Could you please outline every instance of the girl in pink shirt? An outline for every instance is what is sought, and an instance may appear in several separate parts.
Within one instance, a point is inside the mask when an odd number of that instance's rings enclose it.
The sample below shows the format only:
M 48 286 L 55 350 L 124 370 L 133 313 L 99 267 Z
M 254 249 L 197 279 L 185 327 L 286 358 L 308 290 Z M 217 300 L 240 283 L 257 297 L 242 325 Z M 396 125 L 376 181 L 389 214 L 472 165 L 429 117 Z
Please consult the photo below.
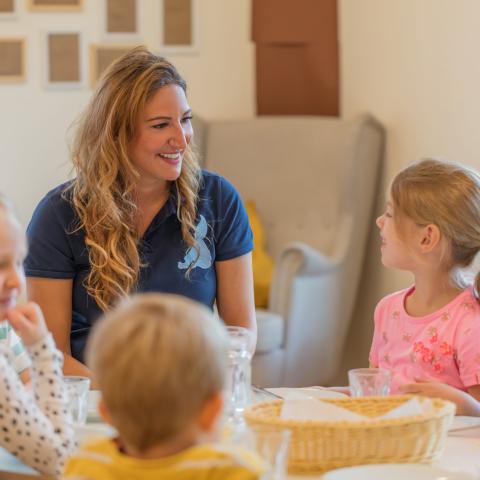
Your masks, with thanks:
M 457 414 L 480 415 L 480 274 L 477 274 L 473 285 L 469 284 L 460 270 L 469 266 L 480 249 L 480 174 L 460 165 L 432 160 L 423 160 L 404 169 L 393 179 L 385 213 L 376 220 L 382 237 L 382 262 L 385 266 L 410 271 L 414 276 L 414 285 L 381 300 L 375 309 L 375 329 L 370 355 L 370 365 L 392 370 L 392 393 L 413 393 L 446 398 L 457 402 Z

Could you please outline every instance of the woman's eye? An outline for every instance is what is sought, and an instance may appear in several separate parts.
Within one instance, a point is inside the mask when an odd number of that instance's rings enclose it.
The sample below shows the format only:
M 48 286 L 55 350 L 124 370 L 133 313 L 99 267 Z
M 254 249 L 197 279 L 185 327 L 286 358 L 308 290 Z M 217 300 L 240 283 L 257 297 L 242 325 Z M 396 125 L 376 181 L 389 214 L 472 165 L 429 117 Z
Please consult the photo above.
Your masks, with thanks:
M 191 116 L 187 117 L 185 117 L 182 119 L 182 123 L 184 123 L 188 121 L 191 121 L 193 117 Z
M 168 126 L 168 123 L 161 123 L 159 124 L 153 125 L 153 128 L 158 129 L 162 129 Z
M 385 215 L 387 218 L 392 218 L 392 214 L 388 211 L 387 212 L 386 210 Z

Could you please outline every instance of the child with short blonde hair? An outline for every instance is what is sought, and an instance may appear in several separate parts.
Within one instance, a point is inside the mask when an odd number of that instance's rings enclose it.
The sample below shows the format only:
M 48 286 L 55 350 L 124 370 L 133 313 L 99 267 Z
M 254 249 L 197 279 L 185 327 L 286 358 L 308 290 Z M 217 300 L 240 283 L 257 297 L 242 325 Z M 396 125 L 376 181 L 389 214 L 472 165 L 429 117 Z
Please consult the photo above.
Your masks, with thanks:
M 375 327 L 369 362 L 372 366 L 386 368 L 392 371 L 392 392 L 416 393 L 447 398 L 456 402 L 459 414 L 480 415 L 480 299 L 480 272 L 471 285 L 462 273 L 462 269 L 471 265 L 480 248 L 480 174 L 459 164 L 427 159 L 408 166 L 395 177 L 392 183 L 385 213 L 376 220 L 382 237 L 382 262 L 385 266 L 410 271 L 414 276 L 414 285 L 386 297 L 380 301 L 375 310 Z
M 87 362 L 93 372 L 102 396 L 99 407 L 102 416 L 118 430 L 118 439 L 105 439 L 86 446 L 66 465 L 65 478 L 86 477 L 90 479 L 121 478 L 156 479 L 255 479 L 259 478 L 259 462 L 241 452 L 203 442 L 214 437 L 223 402 L 222 391 L 224 387 L 227 365 L 226 336 L 223 326 L 207 308 L 188 299 L 173 295 L 151 293 L 137 296 L 127 300 L 97 323 L 87 347 Z
M 2 340 L 0 344 L 0 446 L 6 449 L 26 464 L 45 474 L 56 474 L 62 470 L 64 460 L 70 453 L 75 445 L 71 416 L 68 410 L 68 399 L 62 376 L 62 355 L 56 348 L 51 334 L 47 330 L 43 316 L 39 306 L 32 302 L 25 305 L 17 305 L 18 297 L 24 286 L 25 282 L 23 263 L 27 248 L 25 235 L 13 212 L 12 208 L 8 201 L 0 195 L 0 317 L 5 333 L 14 333 L 15 345 L 19 345 L 21 340 L 32 360 L 31 377 L 33 392 L 28 391 L 23 385 L 16 371 L 15 351 L 12 352 L 12 345 Z

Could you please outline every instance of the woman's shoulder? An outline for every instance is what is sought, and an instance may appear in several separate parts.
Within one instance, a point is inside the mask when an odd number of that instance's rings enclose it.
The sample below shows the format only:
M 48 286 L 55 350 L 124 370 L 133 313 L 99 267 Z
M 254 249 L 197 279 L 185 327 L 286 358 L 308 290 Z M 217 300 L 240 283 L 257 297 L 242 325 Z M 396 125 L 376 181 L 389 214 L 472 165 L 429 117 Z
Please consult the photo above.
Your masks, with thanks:
M 220 174 L 206 170 L 202 170 L 201 175 L 201 179 L 200 196 L 203 193 L 236 193 L 236 189 L 232 183 Z
M 27 229 L 28 234 L 32 234 L 32 230 L 47 228 L 52 228 L 52 222 L 59 225 L 63 228 L 72 225 L 76 220 L 75 212 L 71 198 L 71 191 L 70 187 L 72 182 L 70 181 L 59 185 L 47 192 L 38 204 L 33 212 L 29 225 Z

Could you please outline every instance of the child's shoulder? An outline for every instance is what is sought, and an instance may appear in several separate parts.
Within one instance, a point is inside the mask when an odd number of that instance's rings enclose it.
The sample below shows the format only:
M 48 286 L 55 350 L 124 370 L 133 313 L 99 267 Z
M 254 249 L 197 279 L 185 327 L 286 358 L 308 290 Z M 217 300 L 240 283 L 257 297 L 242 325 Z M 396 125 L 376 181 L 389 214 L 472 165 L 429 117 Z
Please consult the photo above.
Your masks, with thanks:
M 242 470 L 250 472 L 254 475 L 259 475 L 265 472 L 265 465 L 262 459 L 256 454 L 240 446 L 223 444 L 203 444 L 190 449 L 187 455 L 189 460 L 208 461 L 208 465 L 214 466 L 217 460 L 219 468 L 235 469 Z
M 381 310 L 386 308 L 395 307 L 402 307 L 405 296 L 415 287 L 411 286 L 392 293 L 385 296 L 377 303 L 376 310 Z

